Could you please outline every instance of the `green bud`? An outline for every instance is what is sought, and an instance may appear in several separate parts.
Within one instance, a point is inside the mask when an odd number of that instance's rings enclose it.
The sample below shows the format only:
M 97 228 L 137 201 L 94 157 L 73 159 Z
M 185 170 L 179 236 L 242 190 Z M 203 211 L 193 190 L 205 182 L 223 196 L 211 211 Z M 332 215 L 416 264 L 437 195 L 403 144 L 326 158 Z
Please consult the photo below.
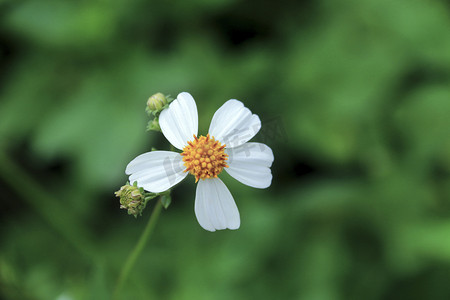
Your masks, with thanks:
M 168 100 L 165 95 L 164 95 L 161 93 L 156 93 L 149 98 L 147 102 L 147 109 L 150 111 L 160 111 L 164 106 L 168 104 Z
M 132 185 L 127 184 L 121 187 L 119 191 L 115 192 L 115 195 L 120 198 L 120 208 L 128 210 L 128 214 L 130 214 L 136 217 L 142 214 L 143 209 L 144 209 L 146 204 L 145 197 L 145 193 L 143 189 L 138 187 L 136 183 Z
M 149 121 L 147 127 L 147 131 L 157 131 L 161 132 L 161 129 L 159 123 L 159 119 L 160 118 L 156 117 L 154 119 Z

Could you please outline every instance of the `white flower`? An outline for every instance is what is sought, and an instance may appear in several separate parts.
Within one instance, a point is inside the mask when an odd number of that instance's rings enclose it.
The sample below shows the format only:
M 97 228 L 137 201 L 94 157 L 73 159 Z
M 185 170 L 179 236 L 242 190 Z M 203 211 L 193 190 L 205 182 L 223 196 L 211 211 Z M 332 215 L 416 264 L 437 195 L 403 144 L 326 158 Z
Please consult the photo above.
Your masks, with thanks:
M 129 179 L 131 183 L 137 181 L 138 186 L 150 192 L 157 193 L 167 190 L 182 180 L 190 173 L 196 177 L 197 186 L 195 201 L 195 214 L 200 225 L 205 229 L 211 231 L 223 229 L 238 229 L 240 225 L 240 218 L 238 209 L 231 194 L 223 182 L 217 177 L 223 169 L 240 182 L 255 188 L 266 188 L 270 186 L 272 180 L 271 167 L 274 157 L 271 149 L 265 144 L 248 142 L 261 128 L 260 118 L 254 114 L 239 101 L 232 99 L 223 104 L 215 113 L 211 122 L 208 135 L 197 137 L 198 125 L 198 116 L 196 104 L 193 98 L 189 93 L 183 92 L 170 104 L 169 108 L 162 111 L 159 118 L 160 126 L 163 134 L 172 145 L 183 152 L 161 151 L 148 152 L 138 156 L 127 165 L 126 174 L 130 175 Z

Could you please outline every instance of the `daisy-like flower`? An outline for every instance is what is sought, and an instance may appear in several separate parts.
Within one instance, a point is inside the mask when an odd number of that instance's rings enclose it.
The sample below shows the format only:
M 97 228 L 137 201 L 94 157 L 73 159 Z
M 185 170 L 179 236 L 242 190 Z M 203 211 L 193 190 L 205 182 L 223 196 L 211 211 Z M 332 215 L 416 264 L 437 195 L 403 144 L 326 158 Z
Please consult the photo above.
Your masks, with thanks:
M 240 225 L 240 217 L 238 209 L 230 192 L 226 186 L 217 176 L 224 170 L 242 183 L 255 188 L 268 188 L 273 180 L 270 168 L 274 159 L 272 151 L 267 145 L 260 143 L 248 142 L 261 128 L 260 118 L 254 114 L 239 101 L 232 99 L 223 104 L 214 114 L 209 129 L 209 133 L 205 136 L 198 136 L 198 115 L 196 103 L 189 93 L 183 92 L 160 114 L 159 121 L 162 133 L 173 146 L 182 151 L 181 153 L 169 151 L 156 151 L 148 152 L 138 156 L 129 163 L 126 170 L 130 182 L 137 182 L 138 186 L 150 192 L 159 193 L 167 190 L 181 181 L 189 174 L 195 175 L 197 185 L 194 209 L 198 222 L 205 230 L 212 231 L 226 229 L 238 229 Z

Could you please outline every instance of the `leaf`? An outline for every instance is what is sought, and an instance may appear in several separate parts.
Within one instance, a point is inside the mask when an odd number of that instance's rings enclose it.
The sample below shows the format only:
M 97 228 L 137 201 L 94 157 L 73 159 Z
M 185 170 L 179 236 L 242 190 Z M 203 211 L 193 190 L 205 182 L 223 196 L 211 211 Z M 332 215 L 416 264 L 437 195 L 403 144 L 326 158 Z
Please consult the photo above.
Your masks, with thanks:
M 171 196 L 169 195 L 163 195 L 162 197 L 161 195 L 161 200 L 160 200 L 164 208 L 167 209 L 171 203 Z

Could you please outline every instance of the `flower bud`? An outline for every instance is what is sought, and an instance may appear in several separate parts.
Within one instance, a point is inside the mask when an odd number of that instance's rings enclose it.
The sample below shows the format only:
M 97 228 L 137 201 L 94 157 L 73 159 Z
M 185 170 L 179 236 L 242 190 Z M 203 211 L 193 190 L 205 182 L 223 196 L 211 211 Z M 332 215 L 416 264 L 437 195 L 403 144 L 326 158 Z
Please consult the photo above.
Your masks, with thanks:
M 156 116 L 153 120 L 149 121 L 148 125 L 147 126 L 147 130 L 150 131 L 150 130 L 157 131 L 161 132 L 161 129 L 159 124 L 159 120 Z
M 158 111 L 162 109 L 168 102 L 167 98 L 161 93 L 156 93 L 149 98 L 147 102 L 147 106 L 148 110 L 153 111 Z
M 128 184 L 121 187 L 119 191 L 115 192 L 115 195 L 120 198 L 120 208 L 128 210 L 128 214 L 134 215 L 136 217 L 142 214 L 142 212 L 145 207 L 146 203 L 143 189 L 139 188 L 135 185 L 130 185 Z

